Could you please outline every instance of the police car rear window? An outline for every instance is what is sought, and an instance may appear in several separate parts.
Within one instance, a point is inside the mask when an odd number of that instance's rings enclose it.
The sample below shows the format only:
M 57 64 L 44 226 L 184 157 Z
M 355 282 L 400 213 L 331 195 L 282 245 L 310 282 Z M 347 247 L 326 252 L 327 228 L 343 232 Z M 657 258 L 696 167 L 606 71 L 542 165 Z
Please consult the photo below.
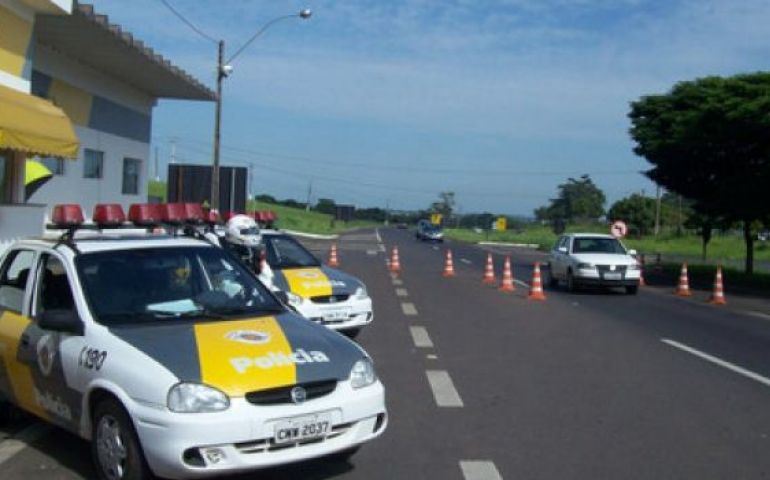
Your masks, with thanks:
M 220 249 L 210 248 L 181 247 L 171 248 L 137 249 L 87 253 L 77 256 L 76 264 L 92 314 L 101 324 L 138 323 L 150 322 L 159 323 L 183 319 L 216 319 L 239 318 L 283 311 L 282 307 L 252 274 Z

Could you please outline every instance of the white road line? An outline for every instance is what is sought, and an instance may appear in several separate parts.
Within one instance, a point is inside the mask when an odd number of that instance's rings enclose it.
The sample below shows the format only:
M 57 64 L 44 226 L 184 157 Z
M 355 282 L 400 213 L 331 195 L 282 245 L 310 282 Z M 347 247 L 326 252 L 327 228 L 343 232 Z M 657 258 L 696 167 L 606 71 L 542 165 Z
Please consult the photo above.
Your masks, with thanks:
M 386 252 L 386 248 L 385 247 L 383 244 L 379 244 L 378 246 L 380 251 L 382 252 Z
M 367 250 L 367 255 L 372 256 L 376 256 L 378 252 L 376 251 L 378 250 Z
M 436 402 L 439 407 L 463 407 L 464 405 L 447 371 L 439 370 L 427 370 L 426 375 L 434 396 Z
M 392 277 L 392 284 L 395 286 L 399 286 L 403 285 L 403 281 L 400 279 L 396 277 Z
M 402 302 L 401 305 L 404 315 L 410 316 L 414 316 L 418 315 L 417 309 L 416 308 L 414 304 L 409 302 Z
M 747 315 L 766 320 L 770 320 L 770 315 L 767 314 L 762 312 L 754 311 L 743 311 L 743 313 L 747 314 Z
M 434 354 L 427 354 L 426 357 L 427 359 L 432 360 L 437 360 L 438 358 L 438 356 Z
M 662 338 L 661 341 L 671 346 L 696 356 L 700 358 L 756 381 L 770 387 L 770 379 L 761 375 L 711 355 L 670 339 Z
M 522 281 L 517 279 L 513 279 L 514 283 L 515 283 L 526 288 L 530 288 L 530 285 L 525 282 Z
M 405 288 L 396 288 L 395 290 L 396 296 L 401 297 L 407 297 L 408 295 L 407 289 Z
M 460 261 L 466 264 L 471 265 L 472 263 L 471 261 L 465 258 L 461 258 Z
M 437 246 L 432 246 L 433 250 L 439 251 L 437 250 L 439 250 L 439 247 Z
M 378 243 L 382 244 L 382 240 L 380 235 L 379 230 L 377 227 L 375 230 L 375 235 Z
M 459 463 L 465 480 L 502 480 L 502 477 L 498 471 L 494 463 L 490 461 L 474 460 L 461 460 Z
M 426 328 L 422 326 L 411 326 L 410 330 L 415 346 L 419 348 L 433 348 L 434 345 L 429 336 Z
M 33 443 L 41 438 L 51 431 L 52 427 L 46 424 L 40 423 L 35 423 L 12 437 L 0 442 L 0 465 L 7 461 Z

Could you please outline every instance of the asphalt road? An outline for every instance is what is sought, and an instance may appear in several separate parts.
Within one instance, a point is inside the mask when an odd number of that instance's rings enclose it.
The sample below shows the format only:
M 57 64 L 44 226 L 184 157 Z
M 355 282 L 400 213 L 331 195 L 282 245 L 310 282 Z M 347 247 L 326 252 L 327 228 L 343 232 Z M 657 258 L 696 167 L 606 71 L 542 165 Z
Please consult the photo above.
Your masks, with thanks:
M 576 294 L 547 289 L 547 302 L 527 301 L 525 285 L 530 282 L 532 262 L 543 258 L 539 253 L 519 250 L 505 252 L 495 248 L 498 276 L 503 253 L 512 254 L 517 291 L 510 295 L 480 284 L 487 252 L 476 246 L 453 244 L 437 246 L 417 242 L 407 230 L 385 229 L 348 234 L 339 240 L 341 268 L 363 279 L 375 301 L 375 323 L 363 331 L 358 340 L 372 354 L 387 391 L 391 424 L 384 436 L 363 448 L 348 464 L 321 460 L 240 477 L 272 479 L 380 479 L 413 478 L 490 480 L 504 479 L 757 479 L 770 478 L 770 320 L 677 298 L 660 290 L 643 289 L 638 296 L 593 291 Z M 87 444 L 64 432 L 22 418 L 0 429 L 0 477 L 5 480 L 93 478 Z M 386 269 L 384 250 L 399 246 L 403 273 L 394 280 Z M 453 248 L 457 277 L 441 278 L 445 247 Z M 325 256 L 327 242 L 306 242 Z

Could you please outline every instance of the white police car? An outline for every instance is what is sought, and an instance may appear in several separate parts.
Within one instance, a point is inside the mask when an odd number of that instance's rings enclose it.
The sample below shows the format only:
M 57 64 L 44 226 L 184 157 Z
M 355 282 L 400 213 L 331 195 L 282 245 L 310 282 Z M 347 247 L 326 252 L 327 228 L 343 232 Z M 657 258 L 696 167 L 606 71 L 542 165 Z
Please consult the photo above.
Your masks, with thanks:
M 272 289 L 286 293 L 289 304 L 305 317 L 332 329 L 342 331 L 353 338 L 362 328 L 373 321 L 372 301 L 364 284 L 358 279 L 341 271 L 322 264 L 319 260 L 295 239 L 289 235 L 276 230 L 262 230 L 261 237 L 269 272 L 260 272 L 260 278 Z
M 52 239 L 23 240 L 9 247 L 0 261 L 0 409 L 12 404 L 92 441 L 94 462 L 100 479 L 142 479 L 152 474 L 169 478 L 195 478 L 248 470 L 327 455 L 342 457 L 384 432 L 387 422 L 383 386 L 376 377 L 370 357 L 355 343 L 288 310 L 237 259 L 203 239 L 119 229 L 81 230 L 83 219 L 79 206 L 55 207 L 53 223 L 69 231 Z M 191 214 L 175 204 L 159 209 L 149 205 L 133 205 L 128 215 L 135 225 L 153 226 L 160 217 L 182 230 L 184 222 L 201 220 L 194 207 Z M 104 227 L 125 224 L 119 205 L 97 206 L 93 222 Z

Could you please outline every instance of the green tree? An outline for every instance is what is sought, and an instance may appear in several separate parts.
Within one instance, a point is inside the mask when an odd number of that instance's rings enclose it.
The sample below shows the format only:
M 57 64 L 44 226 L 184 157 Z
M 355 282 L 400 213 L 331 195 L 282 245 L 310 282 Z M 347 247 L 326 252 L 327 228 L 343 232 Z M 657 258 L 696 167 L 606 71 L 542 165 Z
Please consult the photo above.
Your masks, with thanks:
M 753 273 L 754 245 L 753 222 L 768 219 L 767 190 L 770 180 L 770 73 L 754 73 L 727 77 L 709 77 L 678 83 L 668 94 L 647 96 L 631 104 L 630 118 L 632 125 L 629 133 L 636 144 L 634 151 L 654 166 L 646 173 L 649 178 L 669 190 L 692 200 L 697 211 L 721 215 L 728 219 L 742 222 L 746 252 L 745 271 Z
M 319 198 L 314 209 L 318 212 L 328 214 L 335 215 L 335 210 L 336 204 L 334 200 L 325 198 Z
M 434 213 L 441 213 L 444 217 L 445 221 L 448 221 L 452 214 L 455 204 L 455 193 L 450 191 L 439 192 L 439 200 L 431 204 L 430 211 Z
M 633 194 L 628 197 L 617 201 L 612 205 L 607 214 L 608 220 L 621 220 L 627 223 L 630 231 L 635 233 L 640 236 L 648 234 L 654 227 L 655 218 L 656 200 L 639 194 Z
M 535 210 L 535 216 L 540 220 L 564 220 L 569 222 L 590 221 L 596 221 L 604 214 L 605 194 L 594 184 L 589 175 L 583 175 L 579 179 L 569 178 L 566 182 L 558 186 L 558 197 L 551 200 L 549 205 Z

